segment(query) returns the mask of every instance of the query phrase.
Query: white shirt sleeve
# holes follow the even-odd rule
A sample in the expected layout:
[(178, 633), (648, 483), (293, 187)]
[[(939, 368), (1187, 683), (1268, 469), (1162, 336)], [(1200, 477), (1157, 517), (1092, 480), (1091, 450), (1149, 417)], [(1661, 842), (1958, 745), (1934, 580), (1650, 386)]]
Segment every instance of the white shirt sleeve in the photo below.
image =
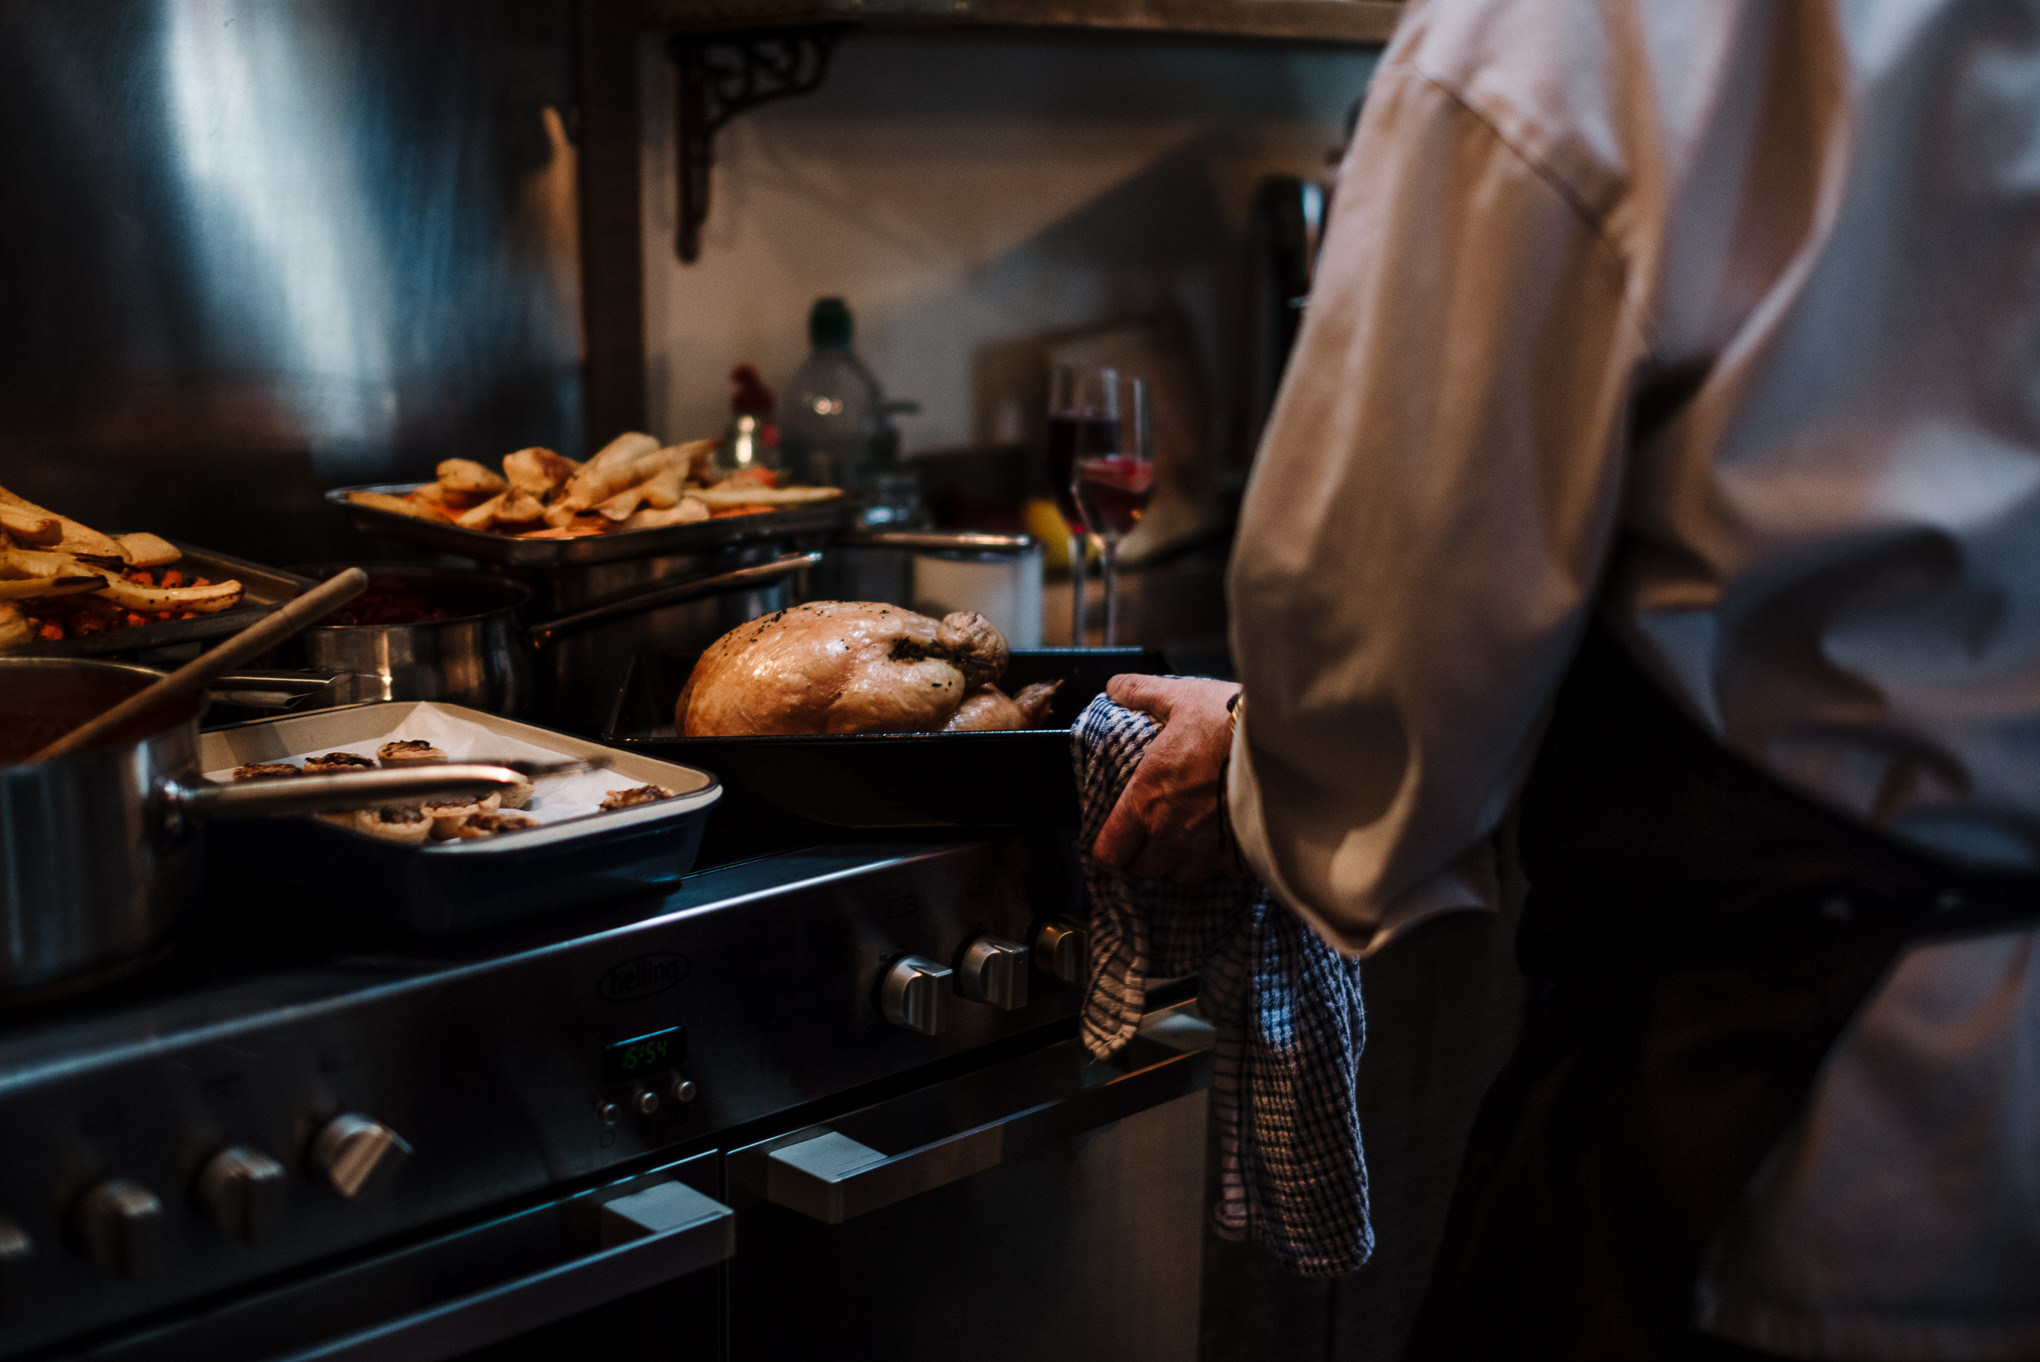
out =
[(1617, 522), (1631, 381), (1646, 347), (1625, 303), (1625, 265), (1564, 190), (1458, 99), (1392, 52), (1377, 76), (1342, 176), (1310, 306), (1246, 496), (1230, 577), (1233, 652), (1246, 694), (1227, 789), (1232, 826), (1249, 863), (1291, 907), (1341, 948), (1366, 953), (1433, 912), (1492, 904), (1487, 842), (1526, 772), (1549, 702), (1581, 635)]

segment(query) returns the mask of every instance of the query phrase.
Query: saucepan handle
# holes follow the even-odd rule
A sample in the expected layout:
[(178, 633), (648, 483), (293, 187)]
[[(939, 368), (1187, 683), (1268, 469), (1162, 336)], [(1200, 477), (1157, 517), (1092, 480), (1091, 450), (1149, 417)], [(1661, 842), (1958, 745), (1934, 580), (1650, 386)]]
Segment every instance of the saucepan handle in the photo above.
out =
[(430, 797), (484, 796), (521, 787), (525, 778), (503, 766), (453, 763), (332, 775), (246, 781), (229, 784), (166, 782), (160, 791), (167, 810), (176, 819), (229, 820), (286, 817), (420, 801)]
[(1022, 555), (1032, 551), (1037, 542), (1031, 535), (957, 531), (873, 531), (845, 532), (834, 537), (831, 544), (842, 547), (885, 548), (922, 552), (956, 552), (982, 554)]
[(265, 709), (289, 709), (312, 697), (321, 697), (329, 705), (352, 703), (360, 699), (357, 673), (341, 671), (289, 670), (257, 670), (238, 672), (214, 678), (207, 686), (208, 697), (215, 703)]
[(820, 552), (786, 554), (776, 559), (701, 578), (666, 584), (606, 601), (598, 605), (529, 628), (528, 638), (533, 649), (544, 649), (561, 638), (616, 619), (632, 616), (649, 610), (714, 595), (770, 585), (822, 561)]

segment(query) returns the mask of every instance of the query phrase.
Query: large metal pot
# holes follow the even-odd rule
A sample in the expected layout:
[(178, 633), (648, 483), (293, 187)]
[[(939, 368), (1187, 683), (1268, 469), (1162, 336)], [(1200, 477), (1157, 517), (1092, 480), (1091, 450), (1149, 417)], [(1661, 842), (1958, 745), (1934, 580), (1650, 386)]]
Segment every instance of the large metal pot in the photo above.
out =
[(501, 766), (449, 765), (221, 786), (200, 779), (197, 761), (199, 719), (206, 702), (196, 695), (89, 751), (29, 765), (24, 759), (43, 744), (158, 679), (161, 673), (131, 664), (56, 658), (0, 658), (0, 998), (86, 981), (144, 959), (165, 941), (198, 900), (202, 881), (202, 823), (206, 819), (280, 817), (508, 788), (519, 778)]
[[(284, 650), (291, 664), (321, 671), (357, 673), (366, 679), (366, 698), (389, 700), (442, 700), (508, 716), (542, 711), (561, 720), (606, 717), (622, 678), (609, 682), (583, 667), (560, 668), (562, 642), (600, 626), (711, 597), (731, 598), (769, 589), (819, 560), (818, 553), (793, 553), (714, 575), (642, 584), (571, 611), (532, 621), (534, 589), (523, 583), (492, 574), (401, 564), (360, 564), (373, 577), (401, 580), (456, 617), (414, 624), (362, 625), (317, 624), (301, 632)], [(327, 577), (345, 565), (318, 564), (302, 570)]]

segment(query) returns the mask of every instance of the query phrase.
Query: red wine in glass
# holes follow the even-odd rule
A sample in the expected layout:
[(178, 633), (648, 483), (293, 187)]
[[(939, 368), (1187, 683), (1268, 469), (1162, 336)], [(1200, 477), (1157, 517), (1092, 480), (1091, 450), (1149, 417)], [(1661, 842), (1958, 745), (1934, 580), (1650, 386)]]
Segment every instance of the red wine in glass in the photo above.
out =
[(1047, 446), (1047, 469), (1049, 486), (1070, 533), (1078, 537), (1086, 532), (1086, 523), (1075, 491), (1076, 469), (1082, 460), (1117, 452), (1119, 445), (1119, 421), (1114, 417), (1080, 410), (1054, 412), (1048, 417)]
[(1079, 496), (1092, 528), (1103, 537), (1118, 538), (1130, 533), (1140, 519), (1152, 495), (1154, 475), (1152, 462), (1132, 455), (1112, 454), (1079, 459)]
[[(1133, 436), (1144, 439), (1143, 412), (1122, 406), (1122, 391), (1128, 389), (1117, 369), (1059, 364), (1051, 371), (1048, 410), (1047, 471), (1052, 494), (1069, 533), (1073, 646), (1084, 647), (1086, 610), (1085, 571), (1089, 531), (1076, 485), (1078, 467), (1083, 460), (1122, 453), (1123, 417), (1134, 417)], [(1107, 630), (1113, 623), (1112, 572), (1107, 573)], [(1108, 561), (1115, 540), (1101, 537), (1101, 548)], [(1130, 390), (1138, 396), (1142, 386), (1135, 380)]]

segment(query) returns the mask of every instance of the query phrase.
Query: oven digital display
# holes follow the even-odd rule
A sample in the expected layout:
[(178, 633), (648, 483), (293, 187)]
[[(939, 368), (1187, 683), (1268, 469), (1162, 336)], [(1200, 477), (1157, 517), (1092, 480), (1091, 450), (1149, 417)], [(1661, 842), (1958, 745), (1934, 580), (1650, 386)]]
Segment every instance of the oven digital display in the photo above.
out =
[(603, 1052), (602, 1073), (604, 1082), (612, 1084), (628, 1083), (681, 1064), (687, 1058), (687, 1035), (685, 1027), (672, 1027), (610, 1044)]

